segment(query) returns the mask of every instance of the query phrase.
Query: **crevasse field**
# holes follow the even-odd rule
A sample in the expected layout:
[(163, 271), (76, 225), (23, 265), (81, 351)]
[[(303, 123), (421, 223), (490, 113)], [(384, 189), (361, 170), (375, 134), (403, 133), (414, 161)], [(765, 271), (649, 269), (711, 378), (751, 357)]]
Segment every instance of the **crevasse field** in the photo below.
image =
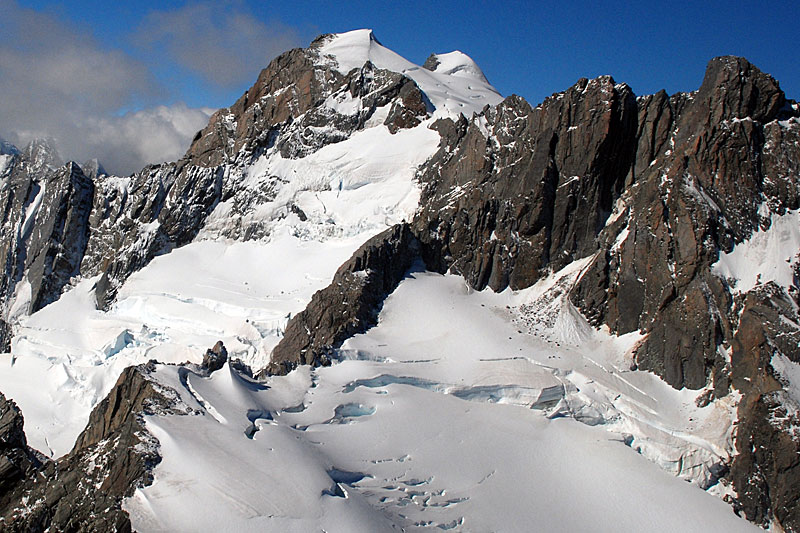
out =
[[(124, 367), (157, 359), (156, 380), (176, 390), (192, 414), (147, 417), (146, 427), (158, 440), (163, 461), (155, 468), (153, 485), (139, 489), (124, 505), (138, 531), (395, 531), (425, 528), (471, 531), (720, 531), (755, 530), (718, 497), (730, 490), (716, 482), (717, 466), (731, 456), (735, 398), (729, 396), (699, 409), (695, 400), (704, 391), (674, 390), (653, 374), (632, 370), (629, 352), (639, 338), (634, 334), (619, 338), (591, 328), (564, 295), (588, 262), (580, 260), (523, 291), (474, 292), (458, 277), (413, 269), (384, 304), (377, 327), (344, 343), (338, 361), (326, 368), (302, 367), (288, 375), (257, 383), (226, 366), (206, 378), (194, 366), (217, 340), (222, 340), (231, 355), (256, 369), (264, 367), (290, 316), (296, 314), (365, 240), (393, 224), (411, 219), (420, 197), (414, 170), (436, 150), (438, 134), (427, 128), (435, 118), (472, 113), (501, 99), (469, 58), (458, 52), (442, 55), (437, 71), (429, 72), (387, 50), (362, 31), (339, 35), (323, 48), (325, 60), (345, 72), (366, 61), (410, 75), (436, 107), (432, 119), (392, 136), (378, 118), (343, 142), (329, 145), (302, 159), (289, 160), (269, 151), (242, 175), (244, 188), (278, 176), (285, 182), (277, 197), (250, 214), (270, 227), (269, 238), (241, 243), (220, 238), (230, 206), (220, 204), (195, 242), (160, 257), (129, 278), (109, 312), (96, 311), (92, 288), (96, 279), (81, 279), (58, 301), (20, 321), (10, 354), (0, 355), (0, 389), (23, 409), (29, 443), (52, 458), (68, 453), (95, 405), (107, 394)], [(758, 235), (719, 261), (720, 273), (749, 285), (752, 269), (764, 271), (762, 250), (798, 237), (789, 222), (772, 225), (780, 235)], [(276, 210), (292, 202), (309, 218), (273, 217)], [(359, 100), (329, 102), (329, 106), (357, 111)], [(785, 275), (780, 262), (775, 267), (776, 280)]]

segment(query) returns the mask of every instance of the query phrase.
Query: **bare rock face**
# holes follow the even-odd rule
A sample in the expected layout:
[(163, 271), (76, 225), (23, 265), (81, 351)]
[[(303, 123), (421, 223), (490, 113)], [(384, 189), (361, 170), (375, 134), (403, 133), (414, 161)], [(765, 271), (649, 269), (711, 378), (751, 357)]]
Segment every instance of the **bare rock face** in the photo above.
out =
[[(176, 404), (177, 393), (156, 385), (147, 377), (152, 368), (147, 365), (125, 369), (110, 393), (92, 412), (88, 425), (69, 454), (56, 462), (50, 462), (29, 467), (0, 501), (4, 530), (9, 532), (50, 531), (76, 532), (81, 531), (107, 531), (130, 532), (131, 526), (127, 513), (120, 508), (121, 501), (132, 494), (136, 487), (152, 482), (151, 470), (160, 460), (157, 441), (145, 429), (142, 418), (145, 414), (182, 413), (171, 408)], [(19, 415), (14, 421), (21, 433), (22, 419)], [(13, 441), (20, 450), (19, 437)], [(0, 439), (6, 434), (0, 428)], [(0, 400), (0, 414), (4, 408)]]
[[(387, 122), (390, 128), (399, 129), (416, 125), (427, 112), (423, 94), (411, 79), (401, 74), (376, 68), (369, 62), (344, 76), (320, 59), (319, 49), (328, 37), (323, 35), (315, 40), (308, 49), (296, 49), (283, 54), (271, 62), (260, 74), (255, 84), (230, 108), (220, 110), (212, 117), (208, 126), (197, 134), (187, 154), (193, 163), (200, 166), (213, 167), (234, 160), (241, 151), (258, 154), (273, 146), (278, 146), (282, 155), (288, 158), (304, 157), (327, 144), (341, 141), (363, 126), (377, 108), (392, 104), (398, 108)], [(359, 99), (358, 114), (342, 114), (336, 110), (336, 103), (347, 99)], [(314, 131), (324, 126), (327, 132)]]
[(788, 531), (800, 531), (800, 406), (797, 399), (784, 389), (781, 376), (772, 366), (777, 357), (800, 363), (800, 330), (791, 325), (796, 316), (795, 311), (796, 305), (783, 289), (770, 282), (751, 291), (736, 303), (740, 320), (733, 339), (731, 352), (732, 384), (744, 395), (738, 409), (739, 422), (736, 441), (736, 455), (729, 475), (737, 492), (739, 505), (748, 519), (765, 527), (774, 521)]
[(27, 312), (33, 312), (57, 299), (72, 277), (79, 273), (79, 268), (88, 240), (87, 222), (91, 209), (94, 186), (74, 162), (59, 168), (49, 167), (50, 158), (42, 155), (46, 148), (42, 145), (28, 148), (27, 153), (14, 155), (0, 179), (0, 254), (4, 275), (0, 281), (0, 303), (5, 303), (13, 297), (23, 279), (28, 283), (23, 299), (27, 301)]
[[(732, 299), (722, 281), (709, 271), (721, 251), (727, 251), (768, 222), (757, 213), (762, 203), (774, 206), (776, 212), (796, 208), (796, 189), (799, 157), (797, 145), (778, 145), (766, 142), (765, 131), (772, 135), (797, 135), (793, 128), (784, 133), (778, 122), (786, 101), (776, 81), (742, 59), (727, 57), (711, 60), (703, 84), (698, 92), (666, 99), (664, 94), (640, 99), (639, 132), (636, 163), (632, 171), (632, 182), (618, 207), (618, 222), (610, 224), (600, 235), (600, 249), (590, 269), (573, 294), (573, 300), (596, 324), (605, 323), (620, 334), (638, 330), (648, 334), (636, 355), (640, 368), (653, 370), (675, 387), (701, 388), (712, 377), (720, 395), (726, 393), (729, 372), (721, 354), (730, 344), (737, 317), (730, 315)], [(795, 175), (793, 179), (775, 179), (773, 165), (783, 176)], [(764, 168), (763, 160), (770, 160), (770, 168)]]
[(10, 344), (13, 332), (12, 329), (4, 320), (0, 319), (0, 353), (6, 353), (10, 352)]
[(273, 350), (270, 363), (265, 372), (269, 374), (284, 374), (301, 364), (329, 365), (333, 350), (340, 347), (343, 341), (356, 334), (361, 333), (377, 323), (377, 317), (384, 300), (396, 287), (419, 256), (419, 245), (408, 224), (400, 224), (367, 241), (336, 273), (332, 282), (328, 287), (315, 293), (306, 309), (291, 319), (288, 324), (283, 339)]
[(508, 286), (516, 289), (530, 286), (548, 269), (556, 269), (595, 251), (597, 236), (623, 189), (633, 159), (637, 108), (633, 93), (626, 85), (617, 85), (609, 76), (592, 80), (583, 79), (567, 91), (550, 97), (537, 108), (532, 108), (521, 98), (513, 96), (473, 120), (443, 121), (436, 125), (443, 138), (441, 148), (419, 175), (424, 186), (420, 212), (413, 222), (415, 231), (423, 243), (426, 263), (437, 271), (452, 270), (463, 275), (474, 287), (501, 290)]
[(0, 393), (0, 509), (12, 500), (8, 496), (21, 481), (32, 474), (35, 470), (42, 465), (35, 451), (28, 447), (23, 428), (24, 422), (21, 412), (13, 401), (8, 400)]

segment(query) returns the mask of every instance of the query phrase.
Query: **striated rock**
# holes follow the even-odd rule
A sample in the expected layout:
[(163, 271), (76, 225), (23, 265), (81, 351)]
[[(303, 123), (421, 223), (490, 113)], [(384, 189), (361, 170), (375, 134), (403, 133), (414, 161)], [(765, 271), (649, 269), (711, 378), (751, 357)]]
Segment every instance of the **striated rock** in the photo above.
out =
[(33, 312), (57, 299), (72, 277), (77, 275), (88, 240), (88, 222), (94, 190), (93, 184), (73, 162), (54, 170), (48, 164), (52, 159), (42, 155), (43, 147), (27, 149), (26, 155), (15, 155), (6, 168), (0, 184), (0, 253), (5, 274), (0, 282), (0, 309), (17, 294), (19, 284), (26, 282), (25, 289), (18, 297), (26, 304), (24, 311)]
[(11, 340), (13, 333), (11, 326), (1, 319), (0, 320), (0, 353), (6, 353), (10, 352), (10, 346)]
[[(617, 223), (609, 224), (599, 237), (600, 251), (573, 293), (573, 302), (597, 325), (607, 323), (614, 332), (623, 333), (638, 330), (648, 334), (636, 353), (638, 367), (656, 372), (675, 387), (701, 388), (713, 377), (718, 396), (727, 393), (728, 373), (722, 352), (731, 341), (736, 318), (730, 315), (732, 300), (724, 284), (709, 270), (721, 251), (728, 251), (765, 222), (758, 212), (763, 201), (776, 206), (796, 205), (796, 187), (800, 158), (797, 145), (784, 145), (780, 150), (765, 141), (765, 129), (773, 136), (784, 129), (776, 121), (786, 101), (776, 82), (741, 58), (718, 58), (710, 61), (702, 88), (691, 95), (676, 96), (667, 101), (664, 94), (639, 99), (640, 121), (637, 155), (631, 178), (633, 182), (621, 199)], [(761, 159), (769, 159), (783, 179), (766, 172)], [(767, 186), (775, 181), (788, 184), (772, 188), (774, 196), (766, 196)]]
[(4, 508), (13, 499), (8, 497), (17, 485), (41, 466), (41, 462), (35, 451), (28, 447), (23, 428), (24, 422), (21, 412), (14, 402), (6, 399), (0, 392), (0, 508)]
[(736, 446), (737, 453), (729, 474), (737, 492), (737, 502), (747, 519), (767, 528), (773, 520), (786, 531), (800, 531), (800, 443), (797, 438), (800, 427), (796, 404), (788, 409), (785, 394), (778, 389), (770, 393), (750, 395), (741, 403)]
[(729, 475), (737, 492), (737, 502), (748, 519), (765, 527), (774, 519), (787, 531), (800, 531), (800, 404), (784, 388), (772, 365), (773, 358), (781, 356), (800, 363), (800, 329), (795, 324), (795, 305), (783, 289), (772, 283), (758, 287), (748, 293), (740, 304), (741, 308), (739, 324), (732, 343), (731, 364), (732, 383), (744, 395), (738, 409), (739, 423), (736, 436), (736, 454)]
[(377, 317), (384, 300), (396, 287), (419, 256), (419, 245), (408, 224), (400, 224), (393, 227), (367, 241), (348, 261), (339, 268), (330, 285), (314, 294), (306, 309), (292, 318), (287, 325), (283, 339), (272, 351), (270, 364), (264, 371), (268, 374), (284, 374), (301, 364), (329, 365), (332, 351), (341, 346), (342, 342), (355, 334), (363, 332), (377, 323)]
[(636, 134), (636, 100), (627, 85), (617, 85), (610, 76), (592, 80), (583, 79), (567, 91), (550, 97), (537, 108), (532, 108), (521, 98), (513, 96), (473, 120), (443, 121), (436, 125), (442, 137), (442, 147), (419, 174), (424, 189), (420, 210), (412, 225), (423, 243), (426, 263), (437, 271), (452, 270), (463, 275), (476, 288), (490, 287), (495, 290), (530, 287), (546, 270), (560, 268), (597, 250), (596, 238), (624, 187), (634, 154), (633, 140)]

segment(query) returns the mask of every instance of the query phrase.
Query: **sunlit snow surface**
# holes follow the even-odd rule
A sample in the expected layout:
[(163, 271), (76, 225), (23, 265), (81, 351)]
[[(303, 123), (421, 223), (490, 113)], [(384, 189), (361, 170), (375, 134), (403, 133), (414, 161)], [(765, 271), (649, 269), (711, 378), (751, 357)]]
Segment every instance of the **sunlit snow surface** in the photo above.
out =
[(618, 404), (632, 411), (663, 407), (665, 413), (652, 413), (651, 424), (668, 426), (677, 422), (681, 409), (693, 410), (700, 426), (713, 426), (718, 407), (697, 410), (686, 393), (675, 391), (648, 373), (615, 371), (620, 341), (596, 334), (583, 349), (562, 347), (519, 331), (513, 320), (521, 302), (530, 301), (532, 293), (471, 293), (459, 277), (414, 272), (386, 302), (378, 327), (345, 343), (346, 360), (313, 371), (306, 367), (263, 384), (252, 383), (225, 368), (207, 378), (189, 372), (183, 387), (177, 367), (159, 367), (156, 378), (180, 390), (184, 402), (202, 413), (194, 416), (149, 417), (146, 425), (159, 440), (164, 459), (155, 470), (155, 482), (125, 502), (135, 528), (144, 531), (189, 531), (201, 524), (206, 530), (343, 531), (386, 531), (427, 527), (471, 531), (734, 531), (755, 529), (717, 498), (661, 470), (628, 447), (623, 435), (563, 418), (548, 419), (544, 413), (557, 413), (553, 405), (579, 381), (591, 396), (612, 385), (626, 398)]
[(289, 315), (302, 311), (314, 292), (326, 286), (341, 263), (366, 239), (364, 235), (326, 242), (303, 240), (285, 233), (265, 242), (199, 241), (157, 258), (146, 268), (132, 276), (120, 291), (118, 300), (107, 314), (94, 309), (93, 279), (83, 281), (55, 303), (22, 320), (12, 341), (12, 356), (0, 354), (0, 390), (19, 404), (25, 416), (25, 429), (30, 445), (56, 458), (68, 452), (86, 423), (91, 409), (108, 393), (124, 367), (154, 359), (164, 362), (201, 362), (204, 351), (221, 339), (232, 355), (257, 368), (263, 367)]
[(800, 211), (790, 211), (782, 215), (771, 214), (770, 228), (756, 231), (748, 240), (736, 245), (730, 253), (721, 253), (718, 262), (714, 264), (713, 270), (717, 275), (733, 281), (733, 289), (739, 293), (746, 293), (757, 285), (773, 281), (780, 286), (787, 289), (794, 284), (794, 273), (798, 264), (800, 247)]
[(368, 59), (375, 67), (402, 73), (413, 79), (428, 97), (435, 109), (434, 117), (438, 118), (463, 114), (468, 118), (472, 117), (473, 112), (479, 112), (487, 105), (496, 105), (504, 99), (488, 82), (479, 67), (467, 55), (457, 51), (439, 55), (439, 64), (433, 72), (409, 61), (377, 42), (370, 30), (358, 30), (342, 34), (335, 34), (320, 50), (320, 54), (331, 59), (331, 64), (344, 74), (355, 68), (360, 68)]

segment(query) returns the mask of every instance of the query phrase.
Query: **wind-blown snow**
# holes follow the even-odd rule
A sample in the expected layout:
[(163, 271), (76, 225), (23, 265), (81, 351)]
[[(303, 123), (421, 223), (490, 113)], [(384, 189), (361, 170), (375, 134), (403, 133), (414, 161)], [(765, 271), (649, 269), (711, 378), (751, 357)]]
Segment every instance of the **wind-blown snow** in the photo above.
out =
[(268, 242), (196, 242), (154, 259), (148, 267), (133, 275), (120, 290), (118, 301), (107, 314), (96, 310), (92, 289), (96, 279), (85, 280), (54, 303), (28, 317), (22, 317), (12, 344), (12, 355), (0, 355), (0, 390), (19, 404), (24, 413), (26, 434), (31, 445), (56, 458), (68, 452), (85, 425), (92, 408), (108, 393), (124, 367), (154, 359), (165, 362), (200, 362), (206, 349), (222, 339), (231, 354), (257, 369), (263, 367), (289, 317), (303, 309), (315, 291), (327, 286), (335, 271), (368, 236), (363, 235), (325, 242), (300, 239), (284, 232)]
[(749, 239), (736, 245), (730, 253), (720, 253), (719, 259), (713, 266), (713, 272), (724, 278), (733, 280), (735, 284), (733, 288), (736, 293), (746, 293), (757, 285), (772, 281), (785, 288), (793, 286), (794, 272), (799, 260), (798, 253), (800, 249), (800, 211), (790, 211), (783, 215), (772, 214), (769, 229), (755, 231)]
[(365, 29), (334, 35), (320, 49), (320, 54), (330, 59), (334, 67), (344, 74), (355, 68), (360, 68), (368, 61), (378, 68), (390, 70), (404, 74), (413, 80), (427, 96), (435, 108), (434, 118), (457, 117), (460, 113), (469, 118), (475, 113), (479, 113), (487, 105), (496, 105), (504, 99), (488, 82), (480, 69), (471, 58), (460, 52), (439, 55), (440, 64), (435, 71), (430, 71), (409, 61), (380, 44), (375, 38), (371, 30)]

